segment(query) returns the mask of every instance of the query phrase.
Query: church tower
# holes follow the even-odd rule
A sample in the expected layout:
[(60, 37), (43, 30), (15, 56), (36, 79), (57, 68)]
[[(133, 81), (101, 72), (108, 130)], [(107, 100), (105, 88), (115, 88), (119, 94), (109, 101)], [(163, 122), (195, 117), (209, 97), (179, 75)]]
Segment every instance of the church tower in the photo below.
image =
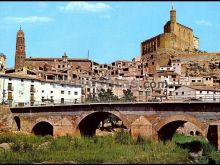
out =
[(24, 33), (21, 29), (21, 26), (18, 32), (17, 31), (16, 45), (15, 60), (15, 69), (18, 69), (24, 66), (25, 58), (26, 58), (25, 45), (25, 37)]
[(176, 21), (176, 10), (175, 10), (172, 2), (172, 8), (170, 12), (170, 21), (173, 23), (177, 22)]
[(170, 13), (170, 32), (174, 32), (174, 28), (176, 23), (176, 11), (173, 6), (173, 2), (172, 4), (172, 7)]

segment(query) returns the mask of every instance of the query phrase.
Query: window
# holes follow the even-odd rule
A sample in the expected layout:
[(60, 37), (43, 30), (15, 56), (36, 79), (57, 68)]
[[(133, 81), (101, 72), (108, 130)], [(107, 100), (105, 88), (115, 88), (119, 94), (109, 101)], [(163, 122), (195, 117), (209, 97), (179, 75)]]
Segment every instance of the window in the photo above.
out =
[(207, 94), (209, 94), (209, 91), (207, 91)]
[(31, 80), (32, 83), (34, 83), (34, 80)]
[(50, 92), (53, 93), (53, 91)]
[(176, 95), (178, 95), (178, 92), (176, 92)]
[(139, 95), (142, 96), (143, 95), (143, 91), (139, 91)]
[(62, 89), (61, 94), (64, 94), (64, 91)]
[(152, 65), (154, 65), (154, 62), (152, 62)]
[(64, 104), (64, 98), (61, 98), (61, 104)]
[(87, 92), (90, 92), (90, 88), (87, 88)]
[(74, 95), (78, 95), (78, 92), (74, 92)]
[(42, 90), (42, 93), (44, 93), (44, 90)]
[(71, 91), (68, 91), (68, 95), (72, 94), (71, 93)]
[(192, 80), (192, 82), (195, 82), (195, 80)]
[(182, 92), (182, 95), (184, 95), (184, 92)]
[(9, 78), (9, 81), (11, 81), (11, 78)]
[(44, 97), (42, 97), (42, 102), (44, 102)]
[(12, 85), (12, 83), (8, 83), (8, 90), (12, 91), (13, 90)]
[(51, 102), (54, 102), (53, 97), (52, 95), (51, 98)]
[(202, 92), (203, 91), (200, 91), (200, 95)]
[(58, 65), (58, 68), (60, 68), (60, 65)]
[(21, 83), (22, 82), (25, 80), (21, 79)]

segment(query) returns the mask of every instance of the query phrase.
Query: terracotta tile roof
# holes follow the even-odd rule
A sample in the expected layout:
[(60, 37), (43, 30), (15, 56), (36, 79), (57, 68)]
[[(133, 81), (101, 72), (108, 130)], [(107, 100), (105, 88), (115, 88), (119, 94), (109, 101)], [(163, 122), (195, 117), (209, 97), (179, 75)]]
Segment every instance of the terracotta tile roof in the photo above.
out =
[[(63, 58), (34, 58), (30, 57), (32, 58), (25, 58), (26, 61), (46, 61), (44, 62), (49, 61), (55, 61), (53, 60), (63, 61)], [(91, 62), (89, 59), (85, 58), (68, 58), (66, 59), (70, 62), (79, 61), (86, 61)]]

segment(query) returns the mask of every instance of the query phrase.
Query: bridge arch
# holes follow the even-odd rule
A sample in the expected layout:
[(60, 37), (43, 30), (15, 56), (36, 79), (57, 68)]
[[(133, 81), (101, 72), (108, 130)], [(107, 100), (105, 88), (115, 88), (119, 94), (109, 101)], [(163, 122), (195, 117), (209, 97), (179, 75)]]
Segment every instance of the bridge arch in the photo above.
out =
[(36, 135), (40, 135), (42, 136), (49, 135), (53, 136), (53, 125), (50, 124), (50, 123), (43, 121), (38, 123), (33, 127), (32, 132), (33, 133)]
[(19, 132), (21, 127), (20, 120), (20, 119), (17, 115), (16, 117), (15, 115), (14, 120), (16, 124), (16, 128)]
[(183, 115), (179, 114), (181, 115), (173, 115), (165, 118), (160, 121), (155, 125), (155, 129), (158, 134), (158, 138), (162, 140), (166, 140), (171, 139), (177, 128), (178, 128), (184, 124), (185, 122), (189, 122), (193, 124), (197, 127), (199, 132), (200, 132), (202, 136), (206, 137), (206, 126), (204, 124), (194, 117), (190, 115), (185, 114)]
[(128, 121), (125, 117), (125, 116), (120, 113), (121, 112), (115, 111), (103, 111), (99, 112), (95, 111), (91, 111), (86, 113), (85, 113), (81, 115), (78, 119), (76, 123), (76, 129), (80, 131), (80, 135), (82, 135), (91, 136), (95, 134), (95, 131), (100, 122), (107, 118), (110, 114), (114, 115), (116, 118), (122, 121), (124, 127), (129, 128), (130, 128), (130, 125)]
[(40, 135), (44, 136), (45, 135), (49, 135), (53, 136), (54, 125), (53, 122), (50, 121), (46, 119), (42, 118), (38, 118), (32, 125), (31, 128), (31, 132), (35, 134), (36, 135)]

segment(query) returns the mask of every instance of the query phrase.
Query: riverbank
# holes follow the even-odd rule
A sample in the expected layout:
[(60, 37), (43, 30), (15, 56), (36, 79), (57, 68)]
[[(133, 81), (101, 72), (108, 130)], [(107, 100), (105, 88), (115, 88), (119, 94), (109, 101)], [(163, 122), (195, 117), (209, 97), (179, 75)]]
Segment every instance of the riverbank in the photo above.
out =
[[(68, 136), (62, 137), (54, 138), (50, 136), (40, 137), (32, 135), (19, 135), (8, 133), (0, 133), (0, 144), (4, 143), (6, 147), (0, 147), (0, 162), (3, 163), (65, 163), (112, 163), (120, 163), (127, 164), (134, 163), (132, 164), (142, 163), (146, 164), (150, 163), (165, 164), (172, 163), (170, 164), (179, 163), (177, 164), (193, 163), (189, 156), (188, 149), (181, 148), (174, 140), (163, 143), (164, 142), (156, 142), (146, 141), (141, 137), (135, 140), (130, 137), (128, 133), (123, 133), (119, 132), (112, 136), (100, 137), (86, 137), (76, 138)], [(220, 157), (219, 153), (215, 153), (217, 157)], [(220, 159), (214, 161), (219, 161), (215, 163), (220, 163)]]

